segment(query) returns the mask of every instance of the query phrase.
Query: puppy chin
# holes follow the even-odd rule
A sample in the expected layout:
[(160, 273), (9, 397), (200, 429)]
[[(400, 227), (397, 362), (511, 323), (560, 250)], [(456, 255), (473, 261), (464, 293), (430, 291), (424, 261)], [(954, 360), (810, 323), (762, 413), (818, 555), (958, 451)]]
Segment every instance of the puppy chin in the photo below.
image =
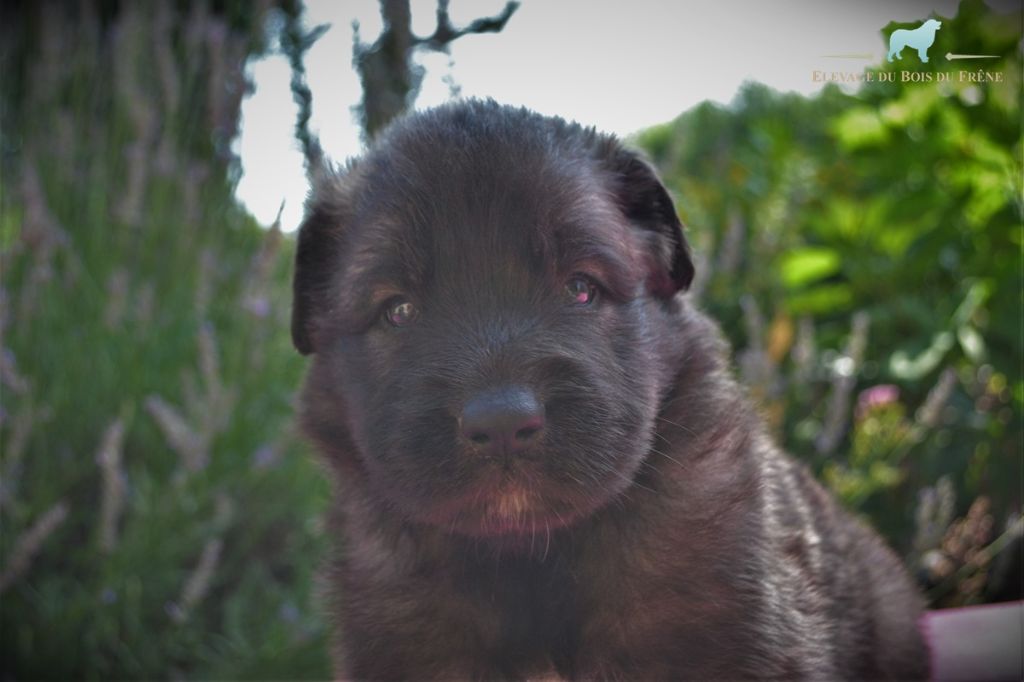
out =
[(515, 480), (485, 482), (453, 501), (443, 505), (426, 519), (428, 524), (435, 526), (450, 534), (500, 542), (512, 546), (521, 545), (523, 541), (530, 542), (535, 536), (547, 534), (570, 525), (580, 518), (580, 514), (572, 509), (571, 505), (546, 497), (534, 487)]

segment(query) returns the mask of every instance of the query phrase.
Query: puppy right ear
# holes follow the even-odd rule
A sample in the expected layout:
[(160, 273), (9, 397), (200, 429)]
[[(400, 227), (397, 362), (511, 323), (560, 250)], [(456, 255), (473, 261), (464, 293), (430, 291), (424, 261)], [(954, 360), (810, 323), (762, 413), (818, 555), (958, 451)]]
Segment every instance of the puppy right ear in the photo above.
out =
[(306, 215), (298, 233), (293, 284), (293, 304), (291, 326), (293, 344), (302, 355), (318, 352), (318, 332), (324, 318), (330, 311), (330, 293), (336, 272), (340, 264), (341, 236), (346, 220), (347, 211), (339, 175), (325, 166), (318, 171), (313, 179), (311, 194), (306, 206)]

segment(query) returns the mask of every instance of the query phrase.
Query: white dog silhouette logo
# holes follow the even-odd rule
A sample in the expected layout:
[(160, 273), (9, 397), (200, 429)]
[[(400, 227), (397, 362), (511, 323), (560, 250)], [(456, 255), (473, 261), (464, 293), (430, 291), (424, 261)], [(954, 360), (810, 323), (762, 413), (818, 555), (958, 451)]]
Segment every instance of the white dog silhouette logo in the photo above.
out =
[(900, 59), (903, 48), (908, 46), (916, 50), (922, 63), (927, 63), (929, 59), (926, 51), (934, 44), (936, 32), (941, 28), (941, 22), (934, 19), (928, 19), (915, 29), (896, 29), (889, 38), (889, 50), (887, 56), (887, 61), (892, 62), (896, 59)]

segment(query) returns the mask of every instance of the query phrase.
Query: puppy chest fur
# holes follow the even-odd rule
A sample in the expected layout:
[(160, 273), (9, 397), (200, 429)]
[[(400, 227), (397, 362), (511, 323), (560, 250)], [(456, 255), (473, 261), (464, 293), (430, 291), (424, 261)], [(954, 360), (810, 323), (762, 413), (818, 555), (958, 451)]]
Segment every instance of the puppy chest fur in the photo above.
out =
[(727, 349), (716, 326), (686, 301), (694, 267), (672, 201), (650, 167), (612, 138), (564, 121), (486, 102), (465, 102), (410, 116), (392, 127), (363, 158), (340, 170), (321, 168), (309, 202), (297, 250), (293, 336), (298, 349), (313, 357), (302, 399), (301, 423), (324, 457), (335, 483), (334, 525), (344, 541), (328, 572), (337, 624), (335, 651), (339, 675), (359, 679), (608, 679), (780, 677), (807, 678), (924, 678), (926, 655), (915, 625), (921, 603), (896, 558), (875, 534), (841, 510), (803, 468), (773, 446), (726, 368)]

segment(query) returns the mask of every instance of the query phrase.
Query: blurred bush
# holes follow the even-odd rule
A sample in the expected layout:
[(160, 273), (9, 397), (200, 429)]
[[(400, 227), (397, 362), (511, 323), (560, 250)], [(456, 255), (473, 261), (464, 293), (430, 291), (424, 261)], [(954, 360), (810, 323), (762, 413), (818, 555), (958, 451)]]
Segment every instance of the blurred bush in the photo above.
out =
[[(965, 62), (936, 57), (922, 66), (914, 56), (868, 71), (873, 78), (850, 95), (831, 85), (813, 99), (748, 84), (728, 108), (707, 103), (638, 136), (680, 199), (679, 208), (703, 262), (693, 295), (723, 324), (737, 351), (736, 364), (783, 443), (812, 466), (849, 506), (867, 516), (913, 564), (937, 605), (982, 601), (991, 554), (1020, 532), (1022, 357), (1021, 313), (1022, 185), (1020, 14), (997, 15), (978, 0), (967, 0), (955, 18), (945, 19), (930, 54), (960, 53), (998, 55), (999, 59)], [(968, 508), (988, 519), (973, 536), (973, 564), (943, 549), (944, 532), (972, 518)], [(943, 518), (936, 520), (936, 490), (944, 494)], [(905, 82), (901, 71), (928, 75)]]
[(237, 164), (230, 151), (246, 86), (243, 69), (247, 57), (266, 48), (263, 29), (268, 3), (49, 3), (23, 6), (3, 32), (3, 198), (0, 204), (2, 383), (0, 494), (3, 528), (0, 544), (0, 676), (5, 678), (326, 677), (327, 667), (322, 624), (311, 600), (313, 571), (322, 555), (320, 515), (328, 492), (291, 427), (292, 401), (303, 365), (288, 340), (290, 242), (278, 229), (262, 230), (232, 198)]

